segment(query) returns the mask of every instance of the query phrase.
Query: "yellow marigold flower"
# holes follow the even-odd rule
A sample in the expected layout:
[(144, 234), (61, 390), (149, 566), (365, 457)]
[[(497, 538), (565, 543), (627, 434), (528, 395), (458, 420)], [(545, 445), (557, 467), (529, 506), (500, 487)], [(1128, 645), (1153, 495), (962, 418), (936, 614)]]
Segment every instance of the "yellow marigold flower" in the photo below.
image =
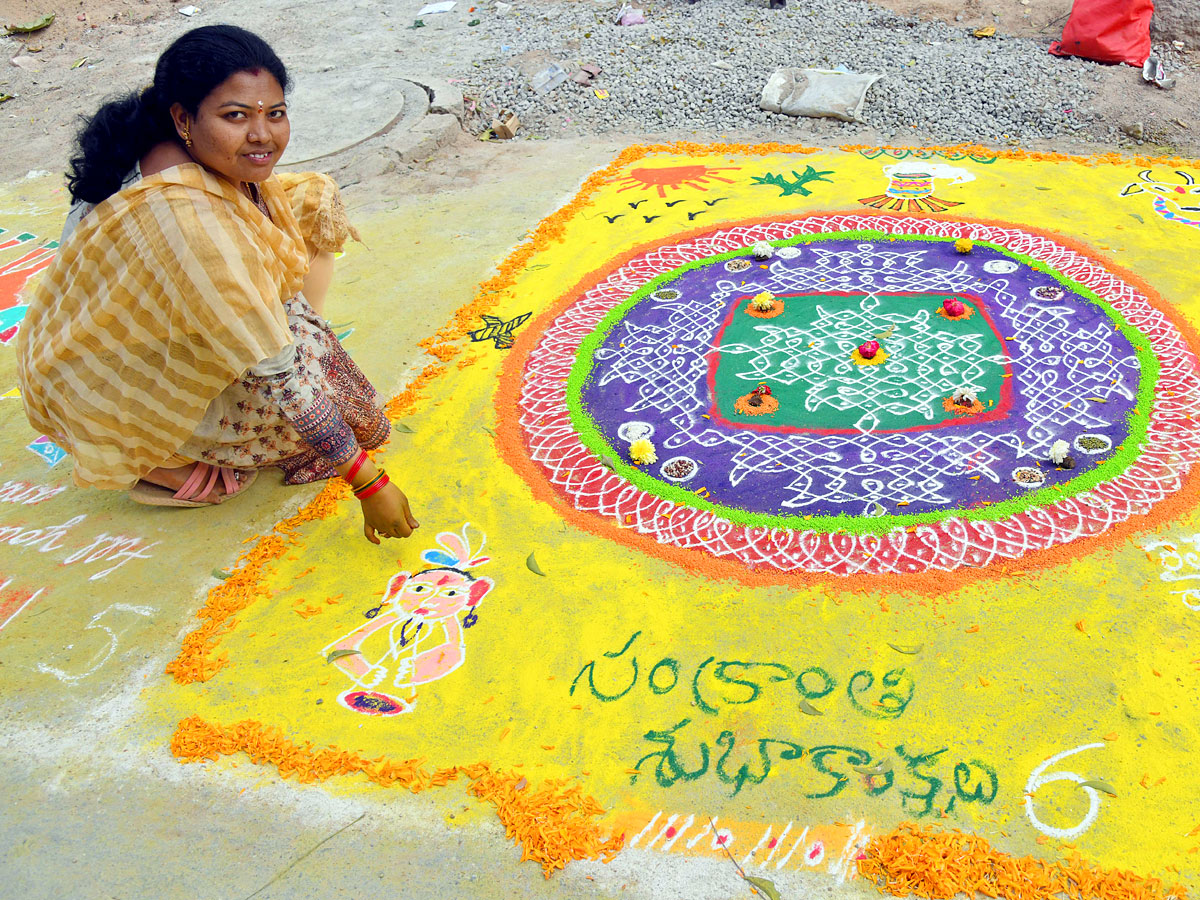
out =
[(955, 241), (954, 246), (956, 251), (961, 254), (967, 254), (971, 252), (974, 246), (972, 241), (966, 238), (962, 238)]
[(657, 461), (657, 455), (654, 446), (650, 440), (643, 438), (631, 442), (629, 449), (629, 454), (632, 461), (638, 464), (650, 464)]
[(764, 291), (754, 296), (751, 301), (751, 306), (758, 311), (769, 311), (773, 309), (775, 297), (772, 293)]

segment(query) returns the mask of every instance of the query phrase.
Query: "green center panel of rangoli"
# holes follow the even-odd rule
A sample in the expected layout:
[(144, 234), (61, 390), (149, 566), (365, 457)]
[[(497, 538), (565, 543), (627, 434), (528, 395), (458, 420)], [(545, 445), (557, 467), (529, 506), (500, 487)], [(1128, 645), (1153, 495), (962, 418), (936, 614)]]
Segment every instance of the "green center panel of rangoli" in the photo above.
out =
[[(968, 388), (985, 398), (1001, 398), (1010, 363), (1002, 340), (980, 310), (979, 299), (947, 293), (775, 295), (784, 312), (767, 320), (748, 314), (749, 297), (740, 299), (718, 341), (713, 380), (716, 412), (728, 422), (821, 431), (895, 431), (934, 426), (959, 417), (942, 402), (960, 388)], [(735, 409), (735, 402), (762, 382), (768, 384), (780, 407), (773, 415), (746, 416)], [(860, 365), (851, 357), (856, 347), (875, 337), (888, 358), (877, 365)], [(951, 322), (936, 313), (950, 297), (961, 301), (974, 311), (970, 318)]]

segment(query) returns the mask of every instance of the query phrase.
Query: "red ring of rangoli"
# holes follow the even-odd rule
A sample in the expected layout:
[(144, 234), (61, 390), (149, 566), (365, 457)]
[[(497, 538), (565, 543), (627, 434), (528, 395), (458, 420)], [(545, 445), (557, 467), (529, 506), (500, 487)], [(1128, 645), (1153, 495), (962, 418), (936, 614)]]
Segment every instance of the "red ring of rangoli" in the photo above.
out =
[[(1140, 293), (1087, 256), (1034, 233), (984, 224), (882, 215), (818, 215), (795, 220), (730, 228), (645, 253), (612, 272), (559, 315), (548, 327), (525, 362), (519, 399), (520, 425), (530, 457), (542, 468), (556, 491), (574, 507), (673, 546), (781, 571), (854, 575), (909, 574), (983, 566), (1096, 535), (1133, 516), (1147, 514), (1153, 506), (1177, 491), (1200, 455), (1200, 385), (1196, 357), (1176, 327)], [(780, 241), (800, 235), (856, 230), (940, 236), (991, 242), (1045, 263), (1105, 299), (1148, 339), (1161, 369), (1145, 447), (1126, 471), (1086, 493), (994, 521), (956, 518), (876, 535), (738, 525), (708, 511), (680, 506), (644, 491), (606, 467), (582, 444), (569, 419), (565, 386), (582, 340), (597, 328), (607, 313), (652, 279), (692, 261), (749, 246), (758, 241)]]

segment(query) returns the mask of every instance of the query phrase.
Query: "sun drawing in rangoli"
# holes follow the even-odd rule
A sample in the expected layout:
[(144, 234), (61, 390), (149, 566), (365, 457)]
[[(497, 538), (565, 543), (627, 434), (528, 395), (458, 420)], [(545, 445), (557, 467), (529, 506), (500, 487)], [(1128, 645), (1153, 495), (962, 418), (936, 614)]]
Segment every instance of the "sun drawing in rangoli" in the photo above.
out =
[(684, 185), (700, 191), (707, 191), (706, 184), (713, 180), (731, 184), (734, 180), (715, 174), (722, 171), (735, 171), (741, 167), (711, 167), (703, 165), (686, 165), (682, 166), (660, 167), (649, 168), (645, 167), (635, 168), (615, 182), (622, 185), (618, 193), (639, 187), (644, 191), (656, 189), (660, 198), (666, 198), (666, 188), (677, 191)]

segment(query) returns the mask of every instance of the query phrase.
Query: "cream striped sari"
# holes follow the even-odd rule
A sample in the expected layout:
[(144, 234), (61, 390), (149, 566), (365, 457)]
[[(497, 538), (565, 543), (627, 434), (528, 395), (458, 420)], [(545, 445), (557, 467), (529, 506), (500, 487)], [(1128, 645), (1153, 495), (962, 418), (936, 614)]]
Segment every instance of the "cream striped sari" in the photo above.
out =
[(142, 180), (105, 200), (84, 218), (32, 292), (18, 350), (19, 378), (30, 424), (60, 443), (74, 458), (74, 479), (78, 485), (117, 489), (130, 487), (143, 475), (170, 459), (192, 434), (212, 400), (256, 363), (276, 354), (292, 341), (282, 300), (300, 292), (311, 249), (339, 247), (349, 230), (331, 179), (314, 175), (273, 177), (259, 186), (272, 216), (270, 220), (236, 187), (195, 164), (184, 164)]

